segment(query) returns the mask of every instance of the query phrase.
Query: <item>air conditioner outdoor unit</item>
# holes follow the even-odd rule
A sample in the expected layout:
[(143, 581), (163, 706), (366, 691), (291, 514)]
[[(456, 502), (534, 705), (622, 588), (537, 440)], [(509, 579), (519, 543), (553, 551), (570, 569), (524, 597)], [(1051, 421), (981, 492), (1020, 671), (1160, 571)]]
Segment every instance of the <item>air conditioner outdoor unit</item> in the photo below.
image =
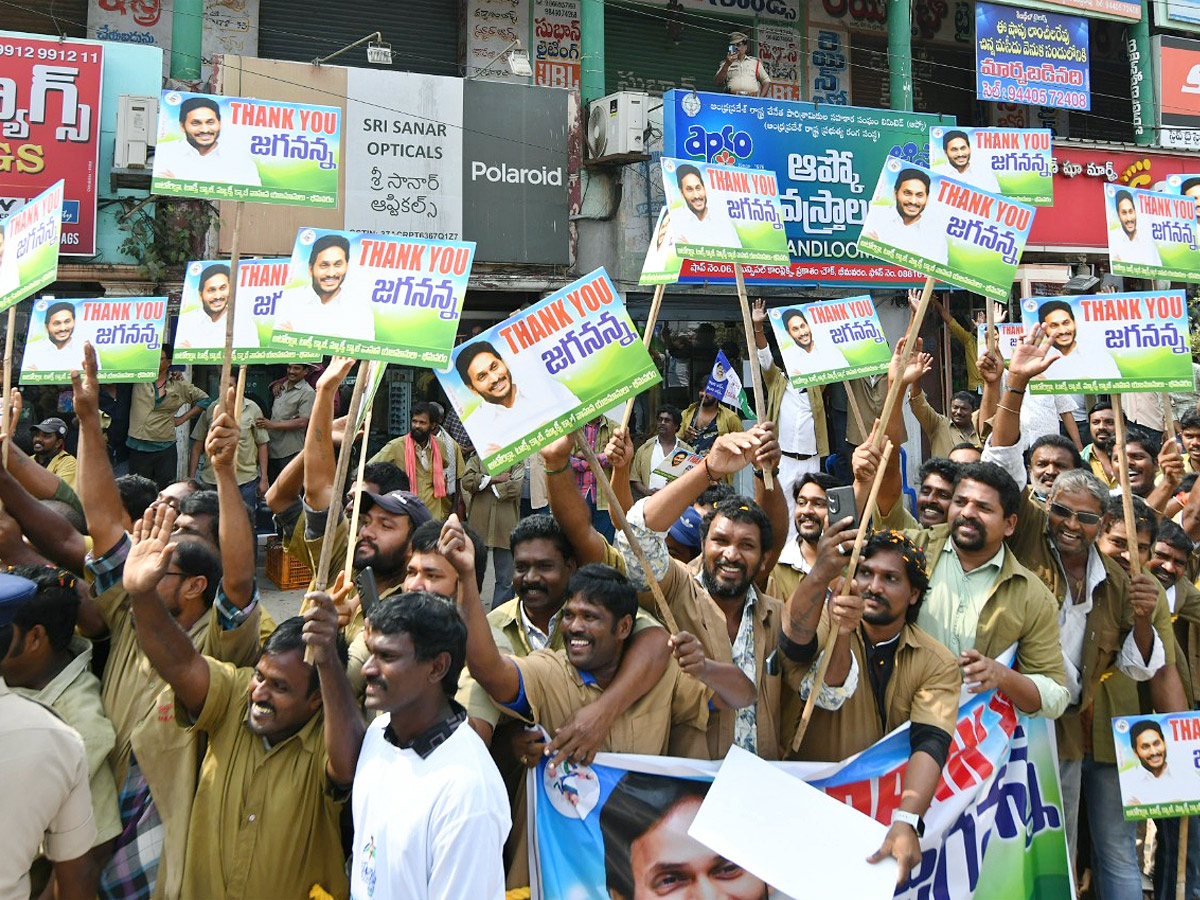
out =
[(114, 168), (146, 168), (148, 159), (148, 149), (156, 143), (157, 111), (158, 98), (153, 96), (120, 95), (117, 116), (117, 130), (114, 152)]
[(632, 92), (624, 91), (608, 95), (590, 103), (586, 138), (588, 154), (590, 159), (626, 154), (645, 153), (645, 134), (647, 123), (648, 95), (643, 92)]

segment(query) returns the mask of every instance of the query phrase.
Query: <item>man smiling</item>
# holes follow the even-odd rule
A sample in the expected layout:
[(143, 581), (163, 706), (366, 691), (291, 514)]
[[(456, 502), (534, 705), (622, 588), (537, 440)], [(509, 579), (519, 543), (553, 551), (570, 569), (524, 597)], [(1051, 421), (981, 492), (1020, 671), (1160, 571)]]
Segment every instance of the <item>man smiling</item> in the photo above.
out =
[(275, 326), (277, 330), (359, 341), (373, 341), (375, 337), (374, 315), (368, 297), (345, 292), (345, 284), (350, 268), (350, 241), (340, 233), (328, 233), (315, 239), (309, 251), (308, 270), (310, 281), (308, 285), (285, 291), (276, 314)]
[(913, 168), (905, 168), (898, 173), (894, 185), (894, 206), (887, 209), (873, 205), (864, 224), (864, 235), (900, 250), (945, 265), (948, 260), (948, 247), (944, 226), (928, 212), (931, 181), (926, 172)]
[(684, 208), (672, 219), (677, 243), (681, 243), (715, 247), (741, 248), (741, 240), (736, 229), (725, 212), (710, 204), (708, 193), (701, 171), (697, 166), (686, 164), (678, 166), (675, 173), (679, 192), (684, 201)]
[[(200, 305), (189, 310), (180, 317), (176, 333), (176, 346), (184, 348), (220, 348), (224, 346), (227, 326), (228, 303), (231, 287), (229, 265), (216, 263), (203, 268), (197, 283)], [(233, 346), (239, 348), (257, 348), (259, 344), (257, 330), (250, 316), (235, 316)]]
[(204, 96), (192, 96), (180, 103), (178, 119), (183, 133), (183, 140), (164, 141), (157, 146), (154, 162), (154, 176), (160, 178), (217, 182), (246, 186), (261, 186), (261, 180), (255, 163), (245, 150), (220, 144), (222, 125), (220, 105), (216, 98)]
[(1041, 305), (1038, 310), (1038, 320), (1043, 326), (1052, 348), (1057, 354), (1042, 377), (1048, 379), (1096, 379), (1121, 377), (1121, 372), (1110, 354), (1104, 351), (1083, 353), (1079, 351), (1077, 324), (1071, 304), (1064, 300), (1051, 300)]

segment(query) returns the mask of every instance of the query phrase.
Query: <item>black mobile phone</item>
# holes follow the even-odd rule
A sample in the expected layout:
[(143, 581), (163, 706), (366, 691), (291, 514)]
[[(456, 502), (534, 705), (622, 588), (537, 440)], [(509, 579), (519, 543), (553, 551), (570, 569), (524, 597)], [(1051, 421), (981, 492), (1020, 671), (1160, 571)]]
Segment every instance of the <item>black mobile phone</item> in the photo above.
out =
[(380, 601), (372, 568), (368, 566), (359, 572), (354, 580), (364, 617), (369, 618), (374, 608)]
[(831, 488), (827, 491), (828, 511), (828, 521), (830, 525), (840, 521), (848, 516), (852, 517), (854, 527), (859, 526), (859, 519), (853, 486), (840, 486)]

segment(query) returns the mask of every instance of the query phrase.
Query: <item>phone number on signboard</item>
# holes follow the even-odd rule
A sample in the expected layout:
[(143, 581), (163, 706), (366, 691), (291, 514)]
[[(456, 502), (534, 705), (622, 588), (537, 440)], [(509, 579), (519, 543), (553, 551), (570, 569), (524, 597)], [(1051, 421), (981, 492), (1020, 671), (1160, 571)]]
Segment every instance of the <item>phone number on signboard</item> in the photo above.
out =
[(97, 51), (89, 52), (57, 47), (43, 47), (21, 46), (10, 44), (0, 44), (0, 56), (12, 56), (20, 58), (68, 62), (99, 62), (101, 54)]
[(1052, 88), (1040, 88), (1024, 85), (1005, 84), (996, 81), (982, 83), (982, 99), (1015, 102), (1064, 108), (1085, 108), (1088, 104), (1088, 96), (1086, 92), (1078, 91), (1070, 91)]

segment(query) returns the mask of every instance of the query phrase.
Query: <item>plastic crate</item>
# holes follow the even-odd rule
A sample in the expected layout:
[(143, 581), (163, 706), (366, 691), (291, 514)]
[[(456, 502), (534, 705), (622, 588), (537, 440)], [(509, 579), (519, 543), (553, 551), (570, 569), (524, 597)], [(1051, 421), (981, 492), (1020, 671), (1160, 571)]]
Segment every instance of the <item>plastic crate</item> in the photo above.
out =
[(281, 590), (288, 590), (307, 587), (312, 578), (312, 573), (308, 566), (298, 557), (290, 553), (277, 541), (273, 541), (266, 547), (265, 560), (265, 573), (267, 578)]

